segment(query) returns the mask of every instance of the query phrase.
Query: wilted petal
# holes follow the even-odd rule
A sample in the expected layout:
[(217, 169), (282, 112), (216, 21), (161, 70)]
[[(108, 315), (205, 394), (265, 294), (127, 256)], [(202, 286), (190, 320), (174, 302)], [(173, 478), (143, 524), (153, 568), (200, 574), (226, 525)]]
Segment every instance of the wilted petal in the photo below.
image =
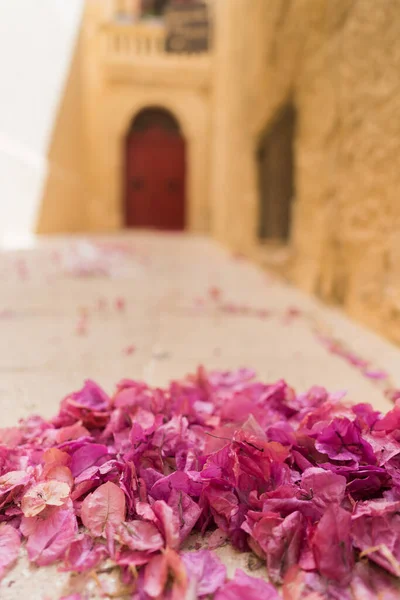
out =
[(163, 538), (156, 526), (152, 523), (144, 521), (135, 520), (128, 522), (122, 522), (118, 530), (119, 538), (120, 543), (135, 551), (156, 551), (162, 548), (164, 544)]
[(178, 518), (180, 527), (180, 544), (184, 541), (191, 532), (196, 524), (202, 512), (202, 510), (198, 504), (187, 494), (173, 490), (170, 495), (168, 503), (173, 509)]
[(144, 573), (144, 583), (143, 590), (152, 598), (157, 598), (161, 596), (167, 581), (168, 573), (168, 565), (166, 557), (164, 554), (159, 554), (151, 559), (151, 561), (146, 565)]
[(7, 524), (0, 525), (0, 579), (3, 577), (6, 570), (18, 557), (21, 541), (20, 543), (20, 537), (15, 528)]
[[(342, 587), (334, 581), (329, 580), (323, 577), (316, 572), (307, 572), (302, 570), (298, 567), (294, 565), (288, 572), (285, 577), (282, 589), (283, 600), (355, 600), (352, 595), (347, 589)], [(359, 600), (365, 600), (360, 598)]]
[(302, 476), (301, 483), (301, 488), (317, 507), (323, 510), (332, 503), (340, 504), (344, 498), (346, 487), (346, 478), (333, 472), (318, 468), (313, 467), (305, 470)]
[(101, 460), (103, 462), (107, 459), (108, 453), (108, 449), (106, 445), (87, 443), (73, 454), (71, 464), (71, 472), (75, 478), (88, 468), (99, 464)]
[(72, 542), (67, 551), (65, 557), (65, 566), (63, 570), (69, 570), (79, 573), (91, 570), (97, 566), (107, 555), (107, 551), (104, 545), (96, 543), (90, 535), (84, 534), (78, 539)]
[(376, 500), (378, 501), (360, 502), (357, 506), (352, 519), (351, 530), (354, 545), (366, 556), (371, 560), (398, 577), (400, 577), (400, 502), (389, 502), (385, 500)]
[(375, 600), (379, 598), (383, 600), (398, 600), (400, 592), (398, 580), (396, 580), (385, 572), (370, 563), (359, 562), (355, 566), (350, 587), (352, 594), (352, 600)]
[(34, 517), (44, 510), (48, 506), (62, 506), (68, 498), (70, 493), (70, 487), (67, 483), (54, 480), (50, 480), (45, 482), (39, 483), (28, 490), (22, 498), (21, 509), (26, 517)]
[(361, 460), (371, 464), (376, 464), (376, 458), (370, 444), (362, 438), (360, 430), (355, 423), (344, 417), (340, 418), (336, 418), (318, 434), (315, 446), (318, 451), (322, 453), (326, 453), (331, 459), (343, 461), (357, 461)]
[(40, 516), (34, 517), (24, 517), (21, 524), (21, 532), (29, 538), (26, 546), (30, 560), (40, 566), (49, 565), (61, 558), (73, 540), (77, 530), (77, 524), (75, 516), (71, 508), (53, 508), (44, 520)]
[(55, 439), (58, 444), (66, 443), (65, 442), (82, 438), (89, 437), (90, 434), (87, 428), (83, 426), (81, 422), (77, 422), (71, 425), (63, 427), (57, 430)]
[(305, 521), (303, 515), (299, 512), (294, 512), (273, 528), (271, 535), (266, 546), (266, 556), (267, 568), (269, 576), (274, 583), (282, 583), (282, 578), (289, 568), (298, 563), (302, 543), (305, 531)]
[(226, 568), (215, 554), (207, 550), (202, 550), (195, 552), (189, 552), (182, 554), (182, 559), (185, 566), (189, 580), (195, 582), (195, 589), (198, 597), (206, 596), (215, 592), (222, 586), (226, 578)]
[(125, 496), (122, 490), (118, 486), (111, 482), (107, 482), (99, 487), (92, 493), (88, 495), (82, 503), (81, 514), (81, 518), (83, 523), (93, 535), (100, 536), (104, 534), (106, 525), (109, 523), (114, 526), (118, 526), (125, 518)]
[(178, 548), (180, 539), (179, 534), (180, 529), (178, 516), (168, 504), (162, 500), (158, 500), (151, 506), (158, 520), (167, 545), (171, 548)]
[(53, 480), (66, 483), (71, 489), (74, 484), (74, 480), (71, 472), (69, 467), (63, 466), (55, 466), (47, 471), (46, 476), (46, 480)]
[(350, 538), (351, 514), (338, 506), (330, 505), (319, 522), (312, 540), (312, 547), (317, 567), (320, 573), (327, 578), (338, 582), (343, 585), (347, 585), (351, 578), (352, 569), (354, 565), (354, 555)]
[(247, 575), (240, 569), (236, 569), (234, 578), (222, 586), (220, 590), (218, 590), (213, 600), (280, 600), (280, 597), (277, 591), (273, 586), (262, 579), (258, 578), (254, 578)]
[(26, 471), (10, 471), (0, 477), (0, 505), (2, 500), (2, 499), (15, 489), (25, 485), (30, 481), (30, 477)]

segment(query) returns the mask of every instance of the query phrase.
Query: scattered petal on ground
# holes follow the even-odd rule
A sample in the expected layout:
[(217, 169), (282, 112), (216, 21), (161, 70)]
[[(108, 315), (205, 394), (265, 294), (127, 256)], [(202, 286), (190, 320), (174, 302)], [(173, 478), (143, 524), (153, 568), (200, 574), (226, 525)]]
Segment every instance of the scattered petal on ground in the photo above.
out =
[[(253, 371), (244, 368), (233, 372), (208, 372), (201, 366), (197, 372), (160, 390), (130, 379), (122, 380), (111, 397), (89, 379), (80, 390), (64, 397), (57, 415), (49, 421), (33, 416), (14, 427), (0, 430), (0, 577), (15, 560), (22, 540), (30, 561), (39, 567), (59, 562), (61, 571), (95, 574), (106, 560), (120, 571), (122, 588), (134, 598), (148, 599), (214, 598), (218, 600), (279, 600), (275, 585), (282, 586), (283, 599), (344, 600), (373, 597), (378, 580), (389, 599), (398, 591), (393, 576), (400, 577), (400, 403), (384, 416), (365, 403), (351, 406), (343, 396), (316, 386), (300, 395), (283, 380), (267, 384), (255, 380)], [(228, 542), (239, 552), (252, 552), (265, 566), (270, 583), (237, 570), (232, 580), (212, 550)], [(183, 551), (190, 535), (208, 540), (208, 548), (193, 552)]]
[(128, 345), (123, 349), (123, 353), (128, 356), (133, 354), (135, 352), (136, 348), (134, 345)]

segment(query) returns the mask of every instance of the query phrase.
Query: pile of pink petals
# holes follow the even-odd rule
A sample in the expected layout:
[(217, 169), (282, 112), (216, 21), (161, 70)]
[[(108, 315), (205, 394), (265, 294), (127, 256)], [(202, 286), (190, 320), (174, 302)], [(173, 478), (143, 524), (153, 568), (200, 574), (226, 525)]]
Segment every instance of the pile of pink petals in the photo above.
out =
[[(23, 543), (32, 564), (42, 566), (58, 562), (62, 571), (95, 573), (106, 561), (120, 571), (121, 584), (130, 598), (139, 600), (212, 598), (216, 600), (347, 599), (399, 598), (397, 579), (400, 573), (400, 402), (385, 417), (367, 404), (353, 405), (319, 387), (299, 395), (283, 381), (268, 385), (255, 381), (251, 370), (206, 373), (201, 367), (196, 374), (162, 389), (154, 389), (139, 381), (123, 380), (111, 398), (91, 380), (61, 402), (59, 414), (49, 422), (34, 416), (20, 423), (18, 427), (0, 430), (0, 577), (16, 559)], [(266, 566), (269, 582), (237, 570), (231, 580), (214, 550), (229, 541), (239, 552), (252, 551)], [(207, 540), (207, 549), (188, 551), (188, 535), (197, 533), (197, 540)]]

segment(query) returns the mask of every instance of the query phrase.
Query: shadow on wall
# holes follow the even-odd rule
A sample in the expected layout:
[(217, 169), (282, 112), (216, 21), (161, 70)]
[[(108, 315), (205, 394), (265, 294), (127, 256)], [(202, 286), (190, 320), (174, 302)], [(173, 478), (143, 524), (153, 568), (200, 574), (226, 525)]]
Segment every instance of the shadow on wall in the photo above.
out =
[(69, 70), (54, 126), (48, 152), (48, 170), (46, 180), (43, 186), (43, 191), (36, 228), (37, 233), (72, 232), (85, 230), (87, 225), (86, 204), (84, 200), (87, 192), (85, 183), (82, 116), (81, 49), (82, 45), (82, 36), (81, 31), (76, 42)]

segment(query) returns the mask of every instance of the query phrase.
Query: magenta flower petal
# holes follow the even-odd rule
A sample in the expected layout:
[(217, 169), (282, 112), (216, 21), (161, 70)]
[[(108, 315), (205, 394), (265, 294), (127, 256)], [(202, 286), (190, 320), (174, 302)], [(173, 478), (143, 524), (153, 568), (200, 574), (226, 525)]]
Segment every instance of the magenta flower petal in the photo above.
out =
[(14, 527), (6, 524), (0, 525), (0, 579), (4, 576), (5, 570), (14, 563), (18, 556), (21, 543), (20, 540), (20, 536)]
[(70, 467), (73, 476), (76, 477), (79, 475), (85, 470), (106, 460), (109, 452), (107, 446), (99, 444), (87, 443), (73, 453)]
[(302, 476), (301, 483), (301, 487), (308, 498), (312, 499), (313, 504), (322, 510), (326, 509), (330, 504), (335, 503), (340, 504), (344, 498), (346, 489), (346, 479), (345, 477), (323, 469), (314, 467), (306, 469)]
[(107, 555), (106, 547), (102, 544), (98, 544), (90, 535), (84, 534), (73, 541), (67, 550), (65, 557), (65, 564), (63, 570), (69, 571), (73, 571), (77, 573), (85, 572), (94, 569)]
[(208, 550), (202, 550), (195, 552), (187, 552), (182, 555), (182, 560), (185, 566), (189, 580), (194, 582), (197, 597), (207, 596), (216, 592), (224, 584), (226, 577), (226, 568), (217, 557), (216, 555)]
[(159, 527), (164, 536), (166, 545), (173, 549), (177, 548), (179, 545), (180, 534), (179, 533), (180, 528), (179, 517), (169, 505), (164, 500), (157, 500), (152, 506), (153, 511), (157, 518), (159, 523)]
[(28, 490), (22, 498), (21, 509), (26, 517), (34, 517), (44, 510), (48, 506), (62, 506), (70, 496), (70, 485), (67, 483), (54, 480), (44, 482), (39, 483)]
[(28, 552), (29, 559), (39, 566), (49, 565), (63, 557), (67, 549), (74, 539), (77, 529), (77, 523), (76, 518), (71, 508), (56, 507), (49, 512), (46, 518), (43, 519), (40, 515), (36, 517), (24, 517), (21, 524), (21, 531), (28, 539), (26, 547)]
[[(101, 568), (103, 560), (117, 568), (131, 600), (176, 600), (212, 597), (217, 600), (279, 598), (276, 588), (262, 579), (252, 578), (239, 571), (227, 582), (225, 568), (209, 550), (227, 542), (240, 551), (252, 550), (265, 565), (270, 582), (282, 586), (283, 600), (368, 600), (380, 593), (393, 600), (392, 574), (400, 577), (400, 403), (384, 416), (367, 404), (352, 406), (343, 399), (343, 392), (332, 394), (318, 385), (299, 395), (283, 379), (273, 383), (257, 382), (249, 369), (209, 373), (201, 366), (196, 372), (159, 390), (139, 381), (123, 380), (111, 398), (91, 380), (62, 401), (58, 416), (49, 421), (35, 415), (23, 420), (18, 426), (0, 430), (0, 576), (16, 558), (21, 539), (31, 562), (39, 566), (59, 561), (61, 570), (81, 573)], [(209, 549), (179, 554), (187, 537), (195, 533), (208, 541)], [(333, 351), (361, 369), (372, 369), (358, 357), (332, 341)], [(235, 303), (236, 314), (259, 315), (256, 308)]]
[(359, 503), (356, 508), (353, 515), (351, 527), (351, 533), (354, 541), (354, 545), (371, 560), (398, 577), (400, 577), (400, 502), (391, 502), (382, 499)]
[(127, 546), (129, 549), (137, 551), (149, 551), (153, 552), (161, 549), (164, 545), (164, 539), (155, 525), (146, 521), (133, 520), (135, 521), (122, 522), (118, 530), (118, 537), (121, 544)]
[(350, 582), (352, 571), (354, 564), (354, 556), (350, 536), (351, 514), (338, 506), (331, 504), (326, 511), (317, 526), (312, 541), (312, 547), (317, 568), (322, 575), (328, 579), (336, 581), (342, 585), (346, 585)]
[(94, 536), (103, 536), (107, 525), (117, 526), (124, 520), (126, 506), (124, 493), (118, 486), (111, 482), (107, 482), (99, 487), (92, 493), (87, 496), (83, 502), (81, 510), (81, 518), (83, 523)]
[(241, 570), (237, 568), (234, 578), (225, 584), (215, 595), (215, 600), (271, 600), (280, 600), (280, 597), (276, 589), (270, 584), (259, 578), (254, 578), (247, 575)]

